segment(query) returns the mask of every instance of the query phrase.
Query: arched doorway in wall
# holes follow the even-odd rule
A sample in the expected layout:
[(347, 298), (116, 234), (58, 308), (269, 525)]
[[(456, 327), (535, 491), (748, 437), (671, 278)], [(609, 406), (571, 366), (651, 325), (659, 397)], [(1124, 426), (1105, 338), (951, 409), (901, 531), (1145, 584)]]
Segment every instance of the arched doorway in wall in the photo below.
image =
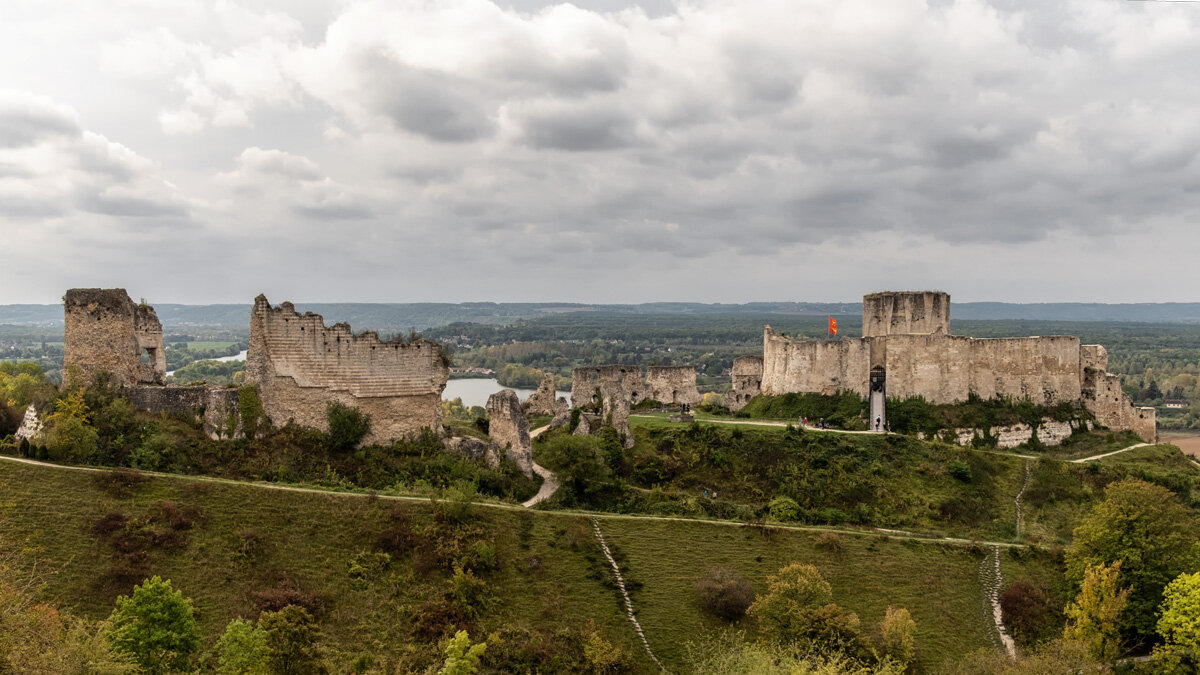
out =
[(887, 430), (887, 424), (885, 404), (886, 400), (886, 369), (882, 366), (876, 366), (870, 369), (869, 384), (870, 410), (869, 425), (872, 430), (882, 433)]

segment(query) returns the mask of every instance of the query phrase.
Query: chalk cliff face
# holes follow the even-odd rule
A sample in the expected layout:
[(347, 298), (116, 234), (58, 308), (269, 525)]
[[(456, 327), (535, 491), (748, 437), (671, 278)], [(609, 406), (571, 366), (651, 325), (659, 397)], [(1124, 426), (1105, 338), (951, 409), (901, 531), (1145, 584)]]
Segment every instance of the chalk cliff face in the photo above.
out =
[(440, 429), (441, 419), (441, 395), (448, 378), (448, 369), (437, 343), (420, 338), (410, 342), (381, 340), (373, 331), (355, 336), (347, 323), (326, 327), (321, 316), (313, 313), (297, 314), (290, 302), (274, 308), (262, 294), (256, 298), (251, 320), (246, 382), (257, 385), (266, 415), (277, 425), (292, 420), (301, 425), (327, 430), (326, 411), (329, 402), (337, 401), (365, 412), (372, 417), (372, 428), (366, 442), (383, 442), (414, 434), (422, 428)]
[(1156, 440), (1156, 414), (1153, 408), (1136, 408), (1120, 389), (1118, 377), (1106, 374), (1107, 357), (1102, 346), (1081, 344), (1075, 336), (980, 339), (949, 334), (949, 296), (941, 292), (877, 293), (864, 297), (863, 314), (864, 337), (832, 340), (791, 339), (765, 326), (761, 370), (745, 356), (735, 362), (732, 390), (726, 401), (736, 410), (758, 393), (777, 395), (794, 392), (822, 393), (854, 392), (867, 397), (872, 370), (884, 378), (886, 395), (894, 399), (921, 396), (931, 403), (942, 404), (967, 400), (972, 394), (986, 400), (1002, 396), (1047, 405), (1065, 402), (1083, 403), (1097, 418), (1099, 423), (1115, 430), (1132, 430), (1148, 441)]
[(153, 308), (147, 305), (134, 303), (124, 289), (93, 289), (70, 289), (64, 297), (64, 368), (66, 372), (76, 371), (87, 380), (99, 372), (107, 372), (118, 382), (123, 384), (154, 383), (161, 384), (165, 381), (166, 362), (162, 338), (162, 327)]

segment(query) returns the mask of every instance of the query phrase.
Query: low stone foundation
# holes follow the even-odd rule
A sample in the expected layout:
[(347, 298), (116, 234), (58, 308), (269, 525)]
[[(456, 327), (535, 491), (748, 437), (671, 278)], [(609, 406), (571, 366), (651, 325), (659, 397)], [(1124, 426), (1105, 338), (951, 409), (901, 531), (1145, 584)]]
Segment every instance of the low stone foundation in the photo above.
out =
[(126, 386), (124, 392), (134, 406), (140, 409), (153, 412), (182, 414), (196, 417), (202, 421), (204, 431), (211, 439), (234, 438), (242, 434), (238, 402), (238, 390), (234, 389), (203, 386)]
[[(1042, 420), (1037, 427), (1037, 439), (1044, 445), (1053, 447), (1061, 445), (1063, 441), (1082, 428), (1090, 431), (1094, 425), (1089, 421), (1084, 423), (1081, 428), (1078, 423), (1056, 421), (1047, 418)], [(1033, 436), (1034, 428), (1026, 423), (996, 427), (989, 431), (997, 440), (996, 447), (1000, 449), (1010, 449), (1029, 442)], [(956, 445), (969, 446), (977, 436), (981, 437), (985, 434), (981, 428), (958, 428), (953, 431)], [(924, 438), (924, 434), (918, 433), (918, 438)]]

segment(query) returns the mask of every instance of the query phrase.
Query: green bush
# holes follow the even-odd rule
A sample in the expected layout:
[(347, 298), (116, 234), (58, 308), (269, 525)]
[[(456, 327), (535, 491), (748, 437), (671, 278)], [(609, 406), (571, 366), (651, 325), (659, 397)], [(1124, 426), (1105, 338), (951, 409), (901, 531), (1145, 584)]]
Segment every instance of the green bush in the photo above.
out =
[(331, 449), (337, 452), (346, 452), (355, 448), (369, 434), (371, 426), (371, 420), (370, 416), (352, 407), (333, 401), (328, 404), (326, 414), (329, 430), (328, 435)]
[(966, 483), (971, 483), (973, 476), (970, 464), (962, 460), (955, 460), (948, 465), (947, 469), (949, 474), (956, 479)]
[(777, 496), (770, 501), (768, 505), (768, 510), (772, 519), (783, 522), (793, 521), (797, 519), (800, 513), (800, 507), (796, 501), (786, 496)]

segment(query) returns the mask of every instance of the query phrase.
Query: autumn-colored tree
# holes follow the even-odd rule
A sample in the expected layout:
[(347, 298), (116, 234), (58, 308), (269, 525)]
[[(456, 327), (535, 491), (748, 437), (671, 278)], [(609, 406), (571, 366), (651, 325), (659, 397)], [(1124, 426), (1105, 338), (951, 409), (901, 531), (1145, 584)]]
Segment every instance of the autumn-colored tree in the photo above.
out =
[(1079, 595), (1066, 608), (1067, 623), (1063, 635), (1064, 639), (1084, 644), (1092, 657), (1104, 661), (1110, 661), (1119, 655), (1120, 645), (1119, 616), (1126, 605), (1130, 592), (1129, 588), (1118, 588), (1122, 563), (1118, 562), (1111, 565), (1096, 565), (1085, 570), (1083, 583)]

